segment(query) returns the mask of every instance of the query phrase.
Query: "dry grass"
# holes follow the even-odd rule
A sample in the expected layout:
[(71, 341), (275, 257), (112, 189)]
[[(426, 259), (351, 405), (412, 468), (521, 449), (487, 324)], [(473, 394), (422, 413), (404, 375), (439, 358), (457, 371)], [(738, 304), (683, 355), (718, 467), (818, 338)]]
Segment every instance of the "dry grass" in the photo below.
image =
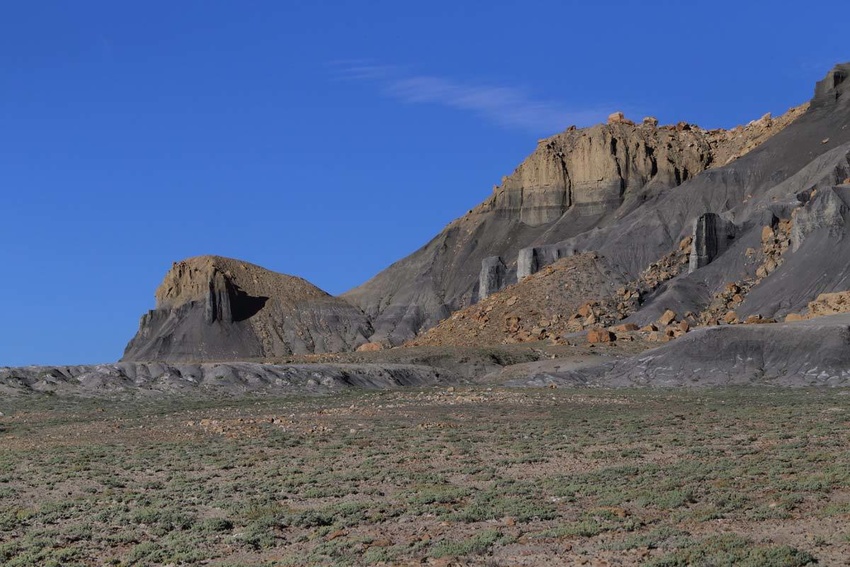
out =
[(0, 405), (0, 565), (351, 565), (374, 564), (548, 565), (554, 562), (596, 565), (772, 565), (839, 564), (849, 555), (850, 483), (850, 400), (844, 391), (767, 390), (663, 391), (516, 390), (479, 388), (344, 394), (325, 398), (271, 399), (206, 402), (172, 400), (140, 402), (134, 405), (39, 398), (0, 401)]

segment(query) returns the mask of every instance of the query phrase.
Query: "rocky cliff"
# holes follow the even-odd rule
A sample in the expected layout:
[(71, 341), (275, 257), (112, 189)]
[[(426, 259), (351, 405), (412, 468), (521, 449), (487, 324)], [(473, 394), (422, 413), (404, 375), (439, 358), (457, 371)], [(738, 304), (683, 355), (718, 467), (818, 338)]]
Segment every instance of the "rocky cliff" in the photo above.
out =
[[(637, 125), (619, 114), (612, 115), (608, 123), (584, 129), (569, 128), (565, 132), (540, 141), (535, 151), (476, 208), (455, 221), (421, 249), (393, 265), (364, 284), (342, 296), (360, 307), (370, 318), (375, 329), (374, 339), (399, 344), (461, 309), (563, 257), (582, 251), (595, 251), (605, 244), (593, 236), (602, 228), (616, 226), (624, 233), (629, 215), (661, 200), (668, 192), (715, 168), (734, 167), (738, 160), (776, 135), (805, 113), (808, 105), (802, 105), (775, 119), (769, 115), (731, 130), (707, 130), (685, 123), (659, 127), (656, 120), (647, 118)], [(623, 265), (613, 262), (611, 268), (623, 277), (634, 277), (678, 243), (683, 225), (677, 224), (663, 239), (654, 238)], [(708, 211), (700, 205), (687, 222)]]
[(345, 301), (333, 297), (303, 279), (273, 272), (245, 262), (214, 256), (202, 256), (175, 263), (155, 293), (156, 307), (142, 317), (138, 334), (129, 342), (122, 361), (150, 360), (181, 361), (241, 359), (351, 350), (364, 342), (373, 332), (368, 320), (360, 310)]
[[(787, 125), (743, 156), (729, 155), (727, 165), (709, 168), (676, 186), (644, 192), (639, 206), (629, 207), (626, 198), (613, 216), (603, 217), (588, 230), (559, 241), (554, 229), (545, 234), (551, 241), (519, 249), (515, 267), (526, 287), (543, 285), (528, 276), (562, 258), (585, 252), (598, 254), (598, 263), (624, 284), (624, 296), (639, 298), (626, 304), (600, 289), (584, 298), (606, 308), (594, 314), (608, 325), (620, 320), (643, 327), (657, 323), (667, 311), (694, 324), (736, 324), (748, 321), (760, 323), (799, 312), (820, 294), (850, 289), (850, 221), (850, 193), (850, 83), (843, 80), (845, 66), (839, 66), (819, 83), (811, 106)], [(440, 337), (445, 344), (456, 342), (446, 330), (452, 320), (441, 323), (423, 338)], [(503, 301), (513, 288), (498, 292), (489, 285), (487, 301)], [(688, 242), (690, 258), (672, 256)], [(730, 149), (720, 145), (713, 155)], [(540, 295), (533, 288), (525, 292), (531, 296)], [(488, 334), (486, 329), (474, 329), (477, 334)], [(568, 208), (562, 219), (573, 213)]]

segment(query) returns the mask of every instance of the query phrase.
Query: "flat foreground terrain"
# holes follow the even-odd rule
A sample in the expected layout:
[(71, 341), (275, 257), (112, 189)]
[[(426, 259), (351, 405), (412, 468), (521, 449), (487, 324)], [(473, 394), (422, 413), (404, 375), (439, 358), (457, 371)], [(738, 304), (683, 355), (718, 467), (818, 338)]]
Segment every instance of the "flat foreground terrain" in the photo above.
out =
[(458, 388), (345, 393), (327, 397), (215, 401), (144, 401), (124, 403), (32, 397), (0, 402), (0, 565), (300, 565), (319, 564), (552, 565), (845, 565), (850, 557), (850, 397), (845, 390), (722, 389), (703, 391), (656, 391)]

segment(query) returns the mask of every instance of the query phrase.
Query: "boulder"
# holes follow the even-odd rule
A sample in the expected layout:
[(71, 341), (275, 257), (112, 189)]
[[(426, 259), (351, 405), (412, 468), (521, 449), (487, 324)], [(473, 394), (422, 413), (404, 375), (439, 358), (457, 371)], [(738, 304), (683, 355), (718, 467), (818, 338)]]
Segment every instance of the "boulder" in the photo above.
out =
[(647, 340), (651, 342), (666, 342), (670, 340), (670, 336), (668, 336), (666, 332), (654, 331), (647, 335)]
[(623, 112), (619, 111), (613, 113), (608, 116), (607, 123), (610, 125), (617, 124), (621, 124), (634, 125), (634, 122), (626, 118)]
[(587, 334), (587, 338), (588, 342), (592, 344), (603, 343), (608, 343), (612, 342), (616, 340), (616, 336), (607, 329), (594, 328), (589, 330)]
[(590, 302), (584, 304), (578, 309), (577, 314), (583, 318), (587, 318), (593, 316), (593, 312), (592, 303), (588, 303)]
[(657, 322), (662, 326), (666, 326), (670, 324), (677, 319), (677, 315), (674, 311), (667, 309), (661, 316)]

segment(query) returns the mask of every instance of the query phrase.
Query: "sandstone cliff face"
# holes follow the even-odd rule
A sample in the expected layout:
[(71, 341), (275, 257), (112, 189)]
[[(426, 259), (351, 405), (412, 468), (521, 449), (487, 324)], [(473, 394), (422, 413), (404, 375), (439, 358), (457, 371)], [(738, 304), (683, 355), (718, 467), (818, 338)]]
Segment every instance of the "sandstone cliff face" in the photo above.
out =
[(123, 360), (156, 360), (177, 361), (257, 358), (297, 354), (351, 350), (365, 342), (372, 329), (365, 315), (358, 309), (342, 300), (334, 298), (301, 278), (275, 273), (245, 262), (214, 256), (202, 256), (174, 264), (155, 293), (157, 307), (142, 317), (138, 334), (128, 345)]
[(724, 165), (743, 155), (786, 126), (803, 113), (808, 105), (801, 105), (775, 120), (769, 114), (747, 125), (730, 130), (707, 130), (685, 123), (658, 127), (656, 121), (648, 119), (641, 125), (619, 121), (584, 129), (571, 129), (552, 137), (539, 141), (537, 148), (516, 170), (494, 189), (494, 195), (487, 203), (489, 209), (532, 226), (550, 223), (558, 219), (572, 206), (587, 214), (595, 214), (619, 207), (628, 194), (638, 193), (647, 186), (662, 188), (677, 186), (708, 168)]
[(573, 206), (585, 213), (594, 214), (619, 207), (626, 193), (638, 191), (652, 181), (661, 186), (676, 185), (708, 167), (713, 157), (707, 133), (698, 129), (678, 130), (674, 127), (658, 128), (650, 125), (608, 124), (580, 130), (570, 130), (539, 142), (538, 148), (494, 191), (491, 210), (533, 226), (554, 222)]

